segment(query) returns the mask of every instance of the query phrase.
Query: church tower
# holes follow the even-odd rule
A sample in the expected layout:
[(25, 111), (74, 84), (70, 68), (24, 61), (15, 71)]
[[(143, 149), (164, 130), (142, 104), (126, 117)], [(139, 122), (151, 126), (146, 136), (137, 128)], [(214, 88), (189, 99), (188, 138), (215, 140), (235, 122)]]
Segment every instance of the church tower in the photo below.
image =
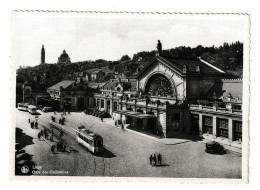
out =
[(42, 45), (41, 54), (41, 64), (44, 64), (45, 62), (45, 52), (44, 45)]

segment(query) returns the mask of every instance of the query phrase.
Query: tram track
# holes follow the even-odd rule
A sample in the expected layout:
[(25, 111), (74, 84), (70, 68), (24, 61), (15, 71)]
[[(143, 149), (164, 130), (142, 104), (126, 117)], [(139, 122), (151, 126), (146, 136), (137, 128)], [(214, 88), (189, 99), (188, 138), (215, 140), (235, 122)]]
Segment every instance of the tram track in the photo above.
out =
[(74, 154), (73, 158), (74, 162), (73, 161), (74, 165), (74, 168), (72, 174), (74, 177), (75, 175), (78, 170), (79, 165), (78, 161), (79, 163), (78, 158), (78, 154), (76, 154), (78, 153)]
[[(106, 166), (105, 158), (103, 157), (100, 158), (102, 159), (96, 159), (99, 158), (91, 153), (92, 152), (87, 151), (91, 156), (93, 160), (93, 167), (94, 165), (93, 171), (93, 175), (91, 176), (105, 176)], [(50, 130), (52, 129), (61, 130), (65, 132), (65, 134), (69, 135), (69, 136), (73, 137), (76, 135), (69, 130), (65, 129), (66, 128), (58, 125), (58, 124), (48, 121), (45, 119), (41, 121), (42, 128), (43, 127)], [(74, 153), (74, 169), (72, 173), (74, 173), (71, 175), (75, 175), (76, 174), (79, 167), (79, 155), (78, 155), (80, 152), (76, 153)], [(83, 155), (86, 164), (85, 168), (86, 169), (82, 172), (84, 176), (87, 172), (87, 159)], [(110, 164), (108, 164), (108, 172), (110, 175)], [(54, 136), (60, 138), (59, 136), (54, 133)], [(100, 174), (98, 174), (98, 169), (101, 169)], [(70, 129), (74, 131), (76, 132), (76, 130), (72, 128)], [(101, 163), (99, 168), (97, 163)], [(45, 125), (46, 123), (48, 126), (48, 127)]]

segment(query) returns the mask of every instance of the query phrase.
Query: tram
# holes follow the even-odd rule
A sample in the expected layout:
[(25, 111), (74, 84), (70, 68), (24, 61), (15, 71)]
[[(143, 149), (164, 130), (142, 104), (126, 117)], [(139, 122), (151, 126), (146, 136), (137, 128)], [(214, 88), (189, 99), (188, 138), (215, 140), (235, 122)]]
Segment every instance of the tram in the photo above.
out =
[(36, 106), (32, 105), (29, 105), (27, 109), (29, 113), (33, 115), (33, 114), (37, 114), (37, 110)]
[(27, 111), (28, 111), (28, 107), (29, 103), (18, 103), (18, 110)]
[(92, 132), (91, 132), (85, 128), (79, 128), (76, 132), (76, 141), (80, 144), (86, 148), (91, 152), (94, 154), (102, 152), (104, 150), (103, 145), (103, 138), (99, 135)]

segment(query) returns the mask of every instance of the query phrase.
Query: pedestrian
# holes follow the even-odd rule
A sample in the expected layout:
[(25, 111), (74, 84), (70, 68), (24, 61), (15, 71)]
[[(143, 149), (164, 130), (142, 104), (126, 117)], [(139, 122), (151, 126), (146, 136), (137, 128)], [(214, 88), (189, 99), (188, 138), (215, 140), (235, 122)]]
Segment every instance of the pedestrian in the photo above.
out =
[(121, 126), (122, 130), (124, 130), (124, 125), (122, 123)]
[(38, 126), (37, 120), (34, 124), (35, 130), (36, 128), (37, 130)]
[(151, 154), (149, 160), (150, 158), (150, 165), (152, 165), (153, 157)]
[(101, 120), (103, 123), (103, 117), (101, 115)]
[(155, 167), (157, 163), (156, 159), (156, 157), (155, 153), (153, 157), (154, 165)]
[(158, 164), (161, 165), (161, 158), (162, 160), (161, 155), (159, 152), (158, 157)]
[(53, 144), (51, 147), (51, 151), (53, 154), (55, 150), (55, 146)]
[(30, 117), (28, 120), (30, 124)]
[(60, 142), (58, 142), (57, 145), (57, 151), (60, 151)]
[(45, 139), (47, 139), (47, 134), (48, 136), (46, 129), (43, 130), (43, 131)]
[(34, 122), (31, 122), (31, 127), (33, 130), (34, 124)]
[(40, 141), (41, 136), (41, 132), (39, 132), (38, 134), (38, 138)]
[(50, 141), (53, 141), (53, 129), (51, 129), (51, 134)]

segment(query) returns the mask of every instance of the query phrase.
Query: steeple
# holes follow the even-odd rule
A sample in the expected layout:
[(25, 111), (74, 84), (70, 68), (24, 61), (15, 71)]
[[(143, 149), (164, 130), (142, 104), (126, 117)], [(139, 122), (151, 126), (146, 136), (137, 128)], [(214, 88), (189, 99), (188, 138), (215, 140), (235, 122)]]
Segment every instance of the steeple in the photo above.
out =
[(44, 45), (42, 45), (41, 54), (41, 64), (44, 64), (45, 62), (45, 52)]

